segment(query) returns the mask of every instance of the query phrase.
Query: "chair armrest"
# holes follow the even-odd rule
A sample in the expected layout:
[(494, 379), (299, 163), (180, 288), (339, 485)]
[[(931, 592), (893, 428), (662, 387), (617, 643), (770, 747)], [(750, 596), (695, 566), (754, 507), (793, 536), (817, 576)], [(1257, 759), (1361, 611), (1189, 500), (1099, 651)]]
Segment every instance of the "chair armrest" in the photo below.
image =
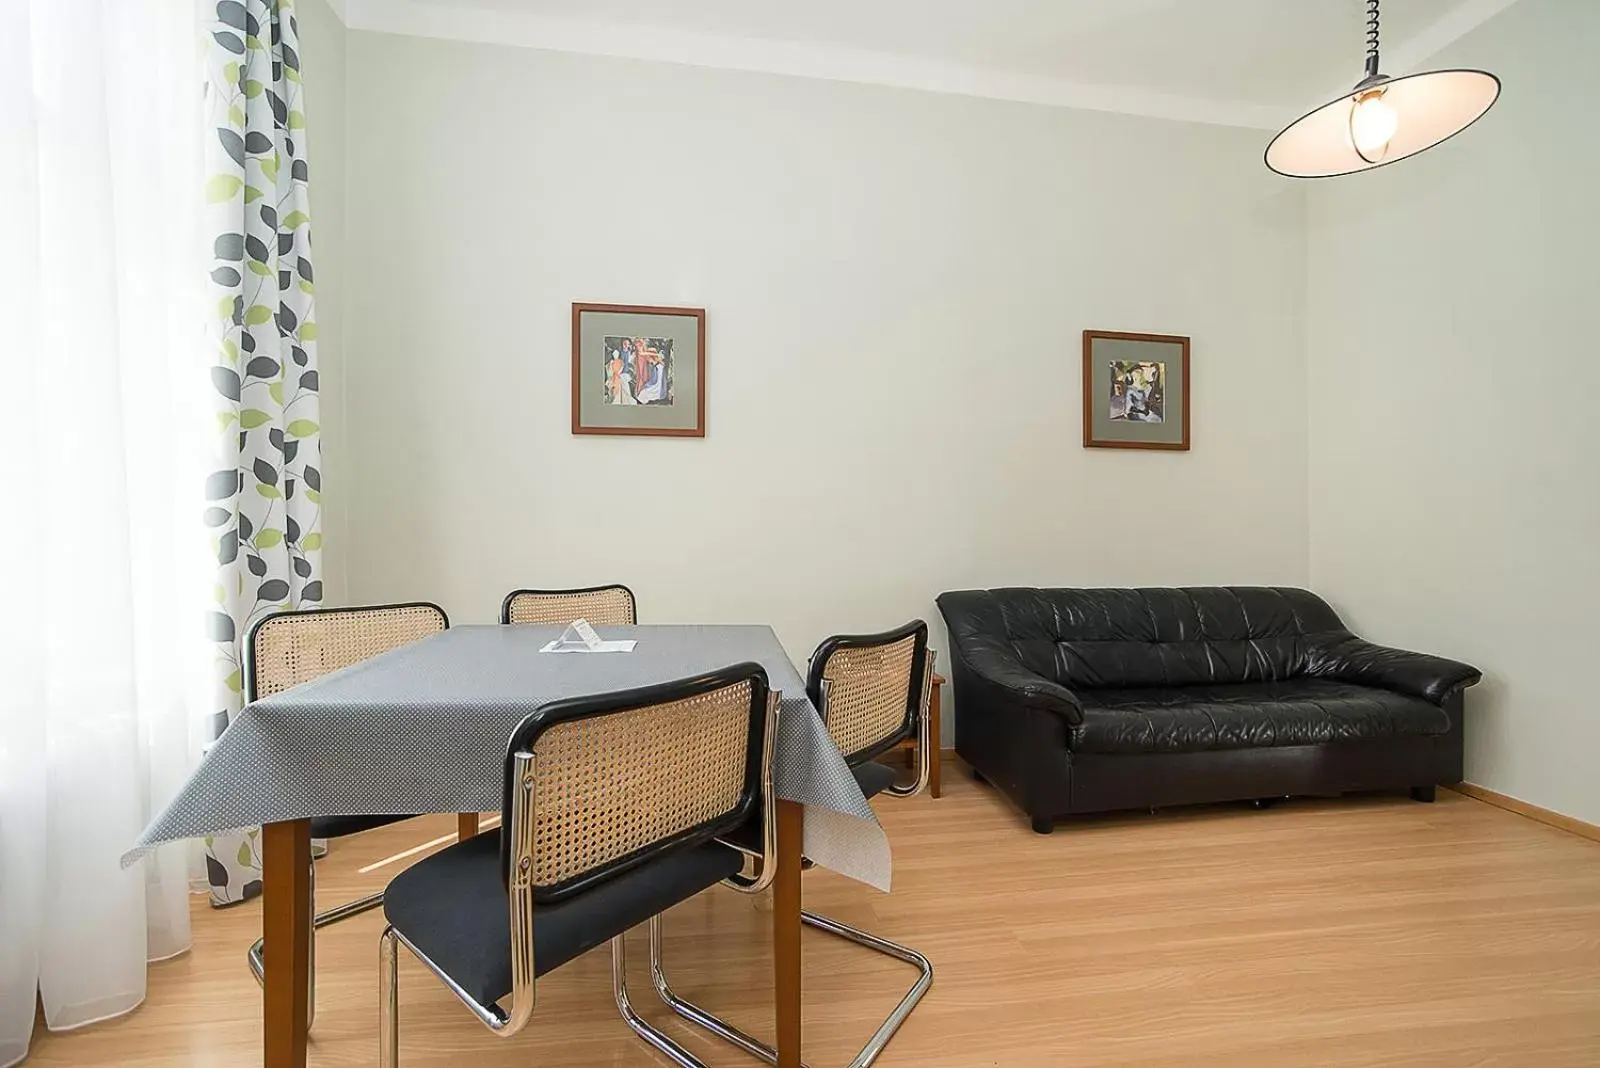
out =
[[(1073, 726), (1083, 723), (1082, 704), (1074, 692), (1029, 669), (1003, 644), (987, 638), (968, 638), (955, 643), (957, 656), (969, 674), (969, 679), (979, 683), (988, 700), (1053, 713)], [(958, 691), (957, 700), (963, 700)]]
[(1482, 672), (1470, 665), (1440, 657), (1382, 646), (1361, 639), (1346, 632), (1313, 636), (1308, 647), (1307, 674), (1408, 694), (1440, 705), (1455, 692), (1480, 681)]

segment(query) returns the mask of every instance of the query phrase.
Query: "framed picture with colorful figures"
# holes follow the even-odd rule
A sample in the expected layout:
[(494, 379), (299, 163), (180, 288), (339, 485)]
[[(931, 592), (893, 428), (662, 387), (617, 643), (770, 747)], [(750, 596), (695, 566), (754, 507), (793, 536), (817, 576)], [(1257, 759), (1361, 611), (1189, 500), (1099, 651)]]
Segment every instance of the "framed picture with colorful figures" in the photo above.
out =
[(572, 434), (705, 437), (705, 310), (698, 308), (576, 303), (572, 305), (572, 375), (571, 408)]
[(1087, 330), (1083, 331), (1083, 444), (1087, 448), (1190, 450), (1190, 340), (1187, 336)]

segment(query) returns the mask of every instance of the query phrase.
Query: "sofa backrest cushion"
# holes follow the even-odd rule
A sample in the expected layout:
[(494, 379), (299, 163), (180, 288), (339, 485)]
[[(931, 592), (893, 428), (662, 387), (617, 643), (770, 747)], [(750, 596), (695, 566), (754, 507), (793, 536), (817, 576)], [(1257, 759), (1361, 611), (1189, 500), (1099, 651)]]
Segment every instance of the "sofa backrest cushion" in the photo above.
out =
[(1200, 587), (1188, 588), (1056, 589), (1010, 588), (944, 593), (938, 601), (958, 650), (964, 639), (1003, 640), (1027, 669), (1072, 689), (1137, 688), (1281, 680), (1305, 673), (1307, 635), (1345, 631), (1337, 614), (1320, 597), (1302, 589), (1275, 587)]

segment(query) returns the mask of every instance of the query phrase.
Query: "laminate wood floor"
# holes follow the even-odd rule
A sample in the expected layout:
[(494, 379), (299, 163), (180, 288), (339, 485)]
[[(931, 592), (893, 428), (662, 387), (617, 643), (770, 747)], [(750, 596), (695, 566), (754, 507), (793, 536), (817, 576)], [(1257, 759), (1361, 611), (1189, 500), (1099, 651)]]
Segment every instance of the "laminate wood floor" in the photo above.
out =
[[(806, 875), (806, 905), (923, 949), (937, 968), (934, 989), (878, 1063), (883, 1068), (1082, 1066), (1577, 1066), (1600, 1065), (1600, 845), (1452, 793), (1427, 806), (1400, 796), (1288, 802), (1262, 813), (1236, 805), (1078, 821), (1039, 837), (994, 793), (951, 766), (943, 799), (886, 800), (878, 807), (896, 850), (896, 891), (887, 897), (821, 870)], [(130, 1016), (69, 1034), (38, 1034), (30, 1068), (99, 1065), (213, 1068), (259, 1064), (260, 995), (244, 964), (244, 950), (259, 930), (259, 903), (216, 912), (195, 899), (193, 952), (152, 968), (148, 1002)], [(414, 960), (402, 964), (402, 1062), (407, 1068), (666, 1065), (628, 1032), (611, 1005), (608, 954), (601, 949), (541, 980), (534, 1024), (510, 1041), (491, 1036)], [(768, 914), (752, 899), (718, 888), (674, 910), (668, 923), (668, 967), (680, 992), (719, 1010), (750, 1031), (771, 1035)], [(910, 981), (910, 969), (812, 931), (806, 932), (806, 1060), (816, 1068), (845, 1064)], [(317, 1068), (373, 1064), (376, 1058), (378, 912), (319, 932), (317, 1012), (309, 1061)], [(429, 817), (340, 842), (317, 869), (323, 906), (381, 886), (393, 867), (362, 875), (356, 869), (454, 829), (453, 817)], [(642, 929), (632, 935), (635, 1004), (713, 1065), (754, 1063), (676, 1020), (650, 991)]]

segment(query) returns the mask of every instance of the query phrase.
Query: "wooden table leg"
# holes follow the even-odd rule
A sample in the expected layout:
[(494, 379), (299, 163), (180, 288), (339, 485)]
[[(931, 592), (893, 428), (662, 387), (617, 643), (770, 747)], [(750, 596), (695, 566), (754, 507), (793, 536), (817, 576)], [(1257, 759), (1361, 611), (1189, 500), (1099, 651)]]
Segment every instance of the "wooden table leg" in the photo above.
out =
[(803, 846), (804, 809), (800, 803), (780, 800), (777, 807), (777, 872), (773, 885), (773, 911), (777, 1068), (801, 1068), (801, 1031), (802, 1009), (801, 969), (801, 877)]
[(941, 795), (941, 756), (942, 752), (941, 735), (941, 680), (936, 675), (933, 686), (929, 711), (930, 721), (929, 788), (932, 797), (938, 799)]
[(308, 819), (267, 824), (262, 829), (264, 1021), (263, 1065), (267, 1068), (305, 1068), (307, 1061), (307, 1038), (309, 1027), (310, 940), (312, 923), (310, 825)]
[(464, 841), (477, 835), (479, 831), (480, 813), (458, 813), (458, 841)]

